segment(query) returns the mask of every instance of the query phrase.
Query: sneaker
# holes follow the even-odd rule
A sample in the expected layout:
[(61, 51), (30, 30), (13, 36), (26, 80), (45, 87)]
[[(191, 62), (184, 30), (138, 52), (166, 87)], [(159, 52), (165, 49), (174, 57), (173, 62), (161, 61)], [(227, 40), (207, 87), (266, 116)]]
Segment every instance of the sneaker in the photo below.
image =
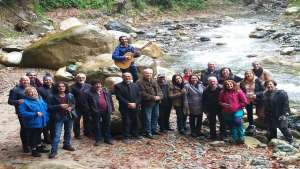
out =
[(154, 131), (153, 133), (152, 131), (152, 135), (162, 135), (158, 132)]
[(29, 153), (30, 152), (30, 148), (27, 146), (23, 146), (23, 153)]
[(257, 135), (256, 134), (256, 126), (254, 125), (249, 125), (246, 130), (245, 133), (246, 135), (251, 136)]
[(150, 139), (154, 139), (153, 135), (151, 134), (146, 134), (145, 137)]
[(38, 148), (37, 146), (37, 151), (40, 153), (48, 153), (51, 151), (45, 148), (47, 147), (43, 146), (39, 146)]
[(54, 152), (51, 152), (48, 157), (50, 159), (56, 158), (54, 157), (58, 154)]
[(69, 151), (75, 151), (75, 147), (74, 149), (71, 145), (69, 146), (63, 146), (63, 149)]
[(32, 151), (32, 156), (35, 157), (41, 157), (41, 155), (38, 151), (37, 149), (33, 150)]

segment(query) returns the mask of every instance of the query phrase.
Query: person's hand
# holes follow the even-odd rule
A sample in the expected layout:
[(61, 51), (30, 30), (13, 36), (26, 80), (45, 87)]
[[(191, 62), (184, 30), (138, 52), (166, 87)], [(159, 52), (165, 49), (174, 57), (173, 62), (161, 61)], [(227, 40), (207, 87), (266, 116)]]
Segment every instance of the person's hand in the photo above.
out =
[(141, 55), (141, 51), (138, 50), (134, 52), (134, 57), (139, 57)]
[(73, 111), (72, 110), (72, 107), (68, 107), (65, 109), (69, 112)]
[(60, 105), (62, 109), (66, 109), (70, 106), (67, 104), (60, 104)]
[(155, 101), (157, 101), (161, 99), (160, 96), (154, 96)]
[(136, 107), (136, 103), (128, 103), (128, 108), (133, 109), (137, 108)]
[(43, 116), (43, 113), (41, 112), (37, 112), (38, 117), (39, 116)]
[(283, 116), (280, 116), (278, 120), (287, 120), (287, 117), (285, 115), (281, 115)]
[(22, 104), (24, 101), (24, 99), (21, 99), (17, 100), (18, 104)]

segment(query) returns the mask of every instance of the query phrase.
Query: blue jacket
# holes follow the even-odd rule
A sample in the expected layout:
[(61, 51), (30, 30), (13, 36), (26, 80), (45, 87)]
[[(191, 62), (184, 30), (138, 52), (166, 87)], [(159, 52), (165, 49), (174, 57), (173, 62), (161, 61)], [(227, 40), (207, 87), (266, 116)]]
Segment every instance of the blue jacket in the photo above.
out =
[(133, 53), (135, 52), (135, 48), (133, 46), (129, 45), (127, 46), (129, 47), (125, 47), (120, 45), (119, 46), (118, 45), (112, 55), (112, 59), (115, 60), (120, 61), (124, 61), (125, 59), (124, 54), (128, 52), (132, 52)]
[(19, 113), (19, 112), (18, 105), (19, 107), (18, 100), (20, 99), (24, 99), (25, 97), (25, 93), (24, 95), (25, 89), (24, 87), (20, 85), (16, 85), (13, 89), (11, 89), (9, 93), (8, 104), (15, 106), (15, 110), (18, 115)]
[[(24, 101), (18, 108), (19, 108), (19, 114), (22, 118), (22, 121), (25, 127), (28, 128), (41, 128), (45, 127), (49, 118), (48, 119), (47, 105), (43, 100), (42, 98), (36, 99), (26, 97), (25, 96)], [(38, 116), (37, 113), (38, 112), (42, 112), (43, 114), (42, 116)]]

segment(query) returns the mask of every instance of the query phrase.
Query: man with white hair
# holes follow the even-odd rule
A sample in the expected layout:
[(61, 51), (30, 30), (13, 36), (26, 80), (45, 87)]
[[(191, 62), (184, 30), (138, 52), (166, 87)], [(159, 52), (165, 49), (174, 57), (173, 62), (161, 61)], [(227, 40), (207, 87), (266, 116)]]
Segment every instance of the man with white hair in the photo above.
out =
[(218, 77), (219, 75), (219, 70), (216, 69), (216, 63), (214, 62), (208, 62), (207, 67), (207, 69), (201, 71), (201, 80), (204, 86), (207, 86), (208, 84), (208, 78), (214, 76), (214, 77)]
[(219, 133), (220, 139), (223, 139), (226, 135), (226, 133), (224, 120), (223, 116), (221, 112), (221, 107), (218, 100), (221, 89), (222, 88), (218, 85), (218, 81), (216, 77), (214, 76), (212, 76), (208, 78), (208, 86), (205, 90), (203, 94), (203, 108), (205, 113), (207, 113), (209, 122), (210, 132), (210, 139), (215, 140), (217, 139), (216, 128), (216, 116), (218, 116), (218, 119), (220, 123), (220, 135)]
[(19, 114), (19, 110), (18, 109), (19, 105), (23, 103), (24, 102), (25, 94), (25, 88), (30, 86), (30, 80), (28, 76), (22, 76), (19, 81), (19, 84), (14, 87), (14, 88), (10, 90), (8, 101), (8, 104), (12, 105), (15, 107), (15, 111), (18, 116), (19, 122), (21, 127), (20, 132), (20, 137), (22, 142), (23, 152), (25, 153), (29, 153), (30, 149), (29, 151), (28, 139), (26, 135), (26, 129)]
[(89, 125), (93, 124), (89, 121), (88, 112), (86, 112), (87, 108), (86, 107), (86, 93), (91, 87), (91, 85), (87, 83), (85, 83), (86, 79), (86, 75), (82, 73), (78, 73), (75, 78), (76, 82), (70, 87), (70, 92), (74, 95), (75, 101), (75, 107), (77, 115), (77, 117), (74, 121), (73, 127), (73, 131), (76, 139), (81, 139), (80, 132), (80, 123), (81, 117), (83, 117), (83, 121), (84, 135), (89, 136), (91, 136), (92, 132), (92, 126)]
[(152, 139), (154, 135), (158, 135), (157, 128), (159, 112), (159, 103), (162, 98), (163, 98), (163, 94), (157, 82), (153, 78), (153, 70), (149, 68), (145, 68), (143, 72), (143, 79), (137, 82), (140, 88), (140, 89), (142, 100), (141, 104), (144, 111), (143, 111), (145, 115), (145, 121), (146, 137)]

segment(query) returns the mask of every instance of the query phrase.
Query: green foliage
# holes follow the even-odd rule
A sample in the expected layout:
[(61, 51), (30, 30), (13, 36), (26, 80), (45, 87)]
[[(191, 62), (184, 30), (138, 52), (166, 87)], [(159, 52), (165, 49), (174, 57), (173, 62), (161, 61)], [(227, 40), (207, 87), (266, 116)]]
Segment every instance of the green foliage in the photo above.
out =
[(83, 9), (96, 9), (101, 8), (105, 6), (107, 7), (111, 7), (114, 0), (39, 0), (38, 4), (43, 8), (47, 10), (58, 8), (69, 8), (71, 7)]
[(289, 0), (289, 4), (290, 2), (291, 4), (300, 6), (300, 0)]

